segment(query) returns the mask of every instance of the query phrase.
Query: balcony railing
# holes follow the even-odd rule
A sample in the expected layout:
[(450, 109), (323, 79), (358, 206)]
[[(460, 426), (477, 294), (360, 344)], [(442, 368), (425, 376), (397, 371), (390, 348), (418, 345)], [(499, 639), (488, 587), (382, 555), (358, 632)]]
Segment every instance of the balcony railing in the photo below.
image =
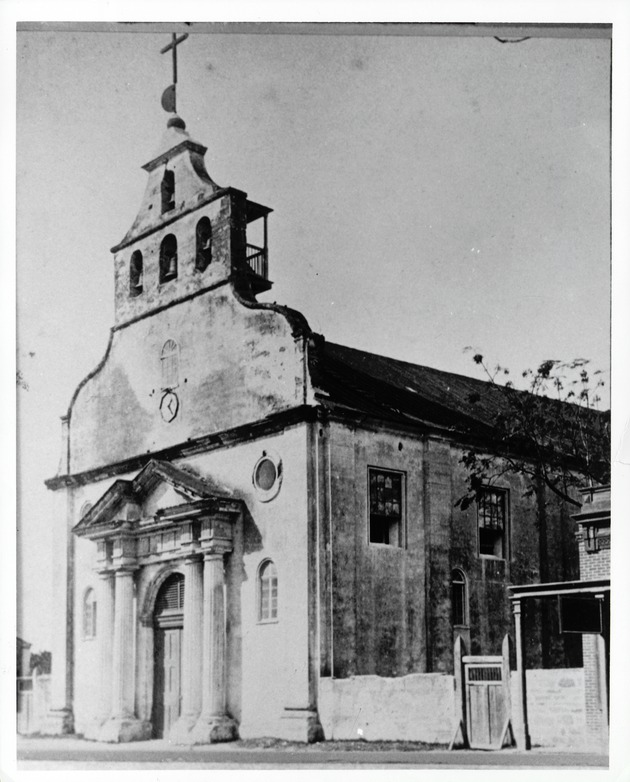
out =
[(266, 280), (268, 279), (268, 261), (266, 248), (261, 248), (254, 245), (246, 244), (246, 261), (252, 271), (260, 277)]

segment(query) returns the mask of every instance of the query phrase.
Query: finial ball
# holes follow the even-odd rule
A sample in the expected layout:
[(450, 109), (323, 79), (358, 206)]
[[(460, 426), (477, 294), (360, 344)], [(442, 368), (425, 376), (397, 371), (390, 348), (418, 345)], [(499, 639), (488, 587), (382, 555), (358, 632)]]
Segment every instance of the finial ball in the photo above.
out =
[(173, 127), (185, 130), (186, 125), (183, 119), (177, 115), (175, 115), (167, 120), (167, 127), (169, 128)]

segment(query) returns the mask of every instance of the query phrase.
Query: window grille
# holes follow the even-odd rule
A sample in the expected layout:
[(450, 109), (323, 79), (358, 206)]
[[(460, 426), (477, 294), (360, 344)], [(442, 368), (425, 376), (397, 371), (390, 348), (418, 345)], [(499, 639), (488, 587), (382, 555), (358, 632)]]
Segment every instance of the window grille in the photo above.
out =
[(369, 468), (369, 490), (370, 542), (399, 546), (403, 546), (403, 475), (404, 474)]
[(466, 580), (464, 573), (459, 569), (452, 570), (451, 581), (452, 605), (452, 617), (453, 625), (458, 626), (466, 626), (468, 623), (467, 615), (468, 616)]
[(481, 555), (505, 558), (506, 554), (507, 508), (507, 494), (505, 490), (492, 487), (485, 487), (478, 498), (477, 507), (477, 512), (479, 539), (479, 551)]
[(84, 638), (92, 638), (96, 636), (97, 605), (95, 593), (93, 589), (89, 588), (85, 593), (83, 607), (83, 634)]
[(277, 619), (278, 615), (278, 582), (276, 566), (271, 560), (267, 560), (261, 567), (259, 571), (259, 604), (258, 619), (263, 622)]

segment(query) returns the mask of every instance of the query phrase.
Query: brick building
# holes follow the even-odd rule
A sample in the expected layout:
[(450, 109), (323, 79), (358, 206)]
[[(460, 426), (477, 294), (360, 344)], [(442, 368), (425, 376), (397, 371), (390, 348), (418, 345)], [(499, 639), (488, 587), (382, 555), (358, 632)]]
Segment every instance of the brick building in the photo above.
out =
[[(607, 752), (610, 684), (610, 539), (611, 501), (610, 486), (597, 486), (581, 489), (582, 507), (580, 513), (572, 515), (578, 526), (576, 537), (579, 547), (580, 579), (576, 581), (513, 586), (510, 590), (517, 626), (521, 628), (521, 605), (538, 603), (546, 606), (551, 601), (558, 606), (558, 623), (554, 629), (558, 637), (573, 635), (582, 638), (583, 658), (582, 682), (583, 696), (584, 744), (596, 750)], [(517, 704), (522, 744), (530, 743), (528, 732), (528, 686), (524, 672), (527, 667), (527, 651), (522, 649), (518, 669), (523, 672)], [(548, 684), (542, 691), (549, 703), (555, 699)]]
[[(574, 522), (564, 504), (547, 496), (548, 523), (540, 529), (536, 496), (527, 496), (522, 478), (506, 474), (466, 511), (454, 506), (467, 487), (461, 456), (469, 444), (491, 440), (498, 401), (487, 383), (335, 345), (313, 333), (300, 313), (257, 299), (270, 288), (266, 229), (262, 247), (248, 243), (248, 224), (267, 220), (271, 209), (249, 199), (244, 191), (215, 184), (204, 167), (205, 146), (192, 139), (178, 115), (170, 118), (159, 149), (144, 166), (149, 178), (141, 208), (126, 236), (114, 247), (115, 321), (103, 360), (79, 385), (62, 420), (63, 443), (60, 473), (46, 483), (56, 494), (54, 588), (57, 609), (50, 732), (75, 732), (109, 742), (165, 736), (178, 743), (201, 743), (262, 735), (309, 741), (319, 737), (402, 738), (449, 742), (453, 731), (453, 641), (460, 635), (474, 654), (497, 653), (512, 622), (505, 588), (514, 584), (574, 580), (579, 576)], [(549, 632), (549, 616), (533, 619), (527, 639), (529, 659), (537, 666), (570, 658), (576, 647)]]

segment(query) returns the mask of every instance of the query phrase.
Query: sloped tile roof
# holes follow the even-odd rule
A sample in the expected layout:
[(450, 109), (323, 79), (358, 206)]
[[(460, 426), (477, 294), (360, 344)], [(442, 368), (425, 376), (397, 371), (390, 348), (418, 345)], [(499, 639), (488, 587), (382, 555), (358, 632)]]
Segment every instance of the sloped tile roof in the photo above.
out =
[(311, 375), (316, 388), (319, 401), (325, 406), (340, 406), (389, 420), (420, 424), (432, 424), (452, 430), (490, 430), (497, 414), (506, 409), (501, 392), (489, 382), (378, 355), (318, 339), (315, 350), (311, 352)]

